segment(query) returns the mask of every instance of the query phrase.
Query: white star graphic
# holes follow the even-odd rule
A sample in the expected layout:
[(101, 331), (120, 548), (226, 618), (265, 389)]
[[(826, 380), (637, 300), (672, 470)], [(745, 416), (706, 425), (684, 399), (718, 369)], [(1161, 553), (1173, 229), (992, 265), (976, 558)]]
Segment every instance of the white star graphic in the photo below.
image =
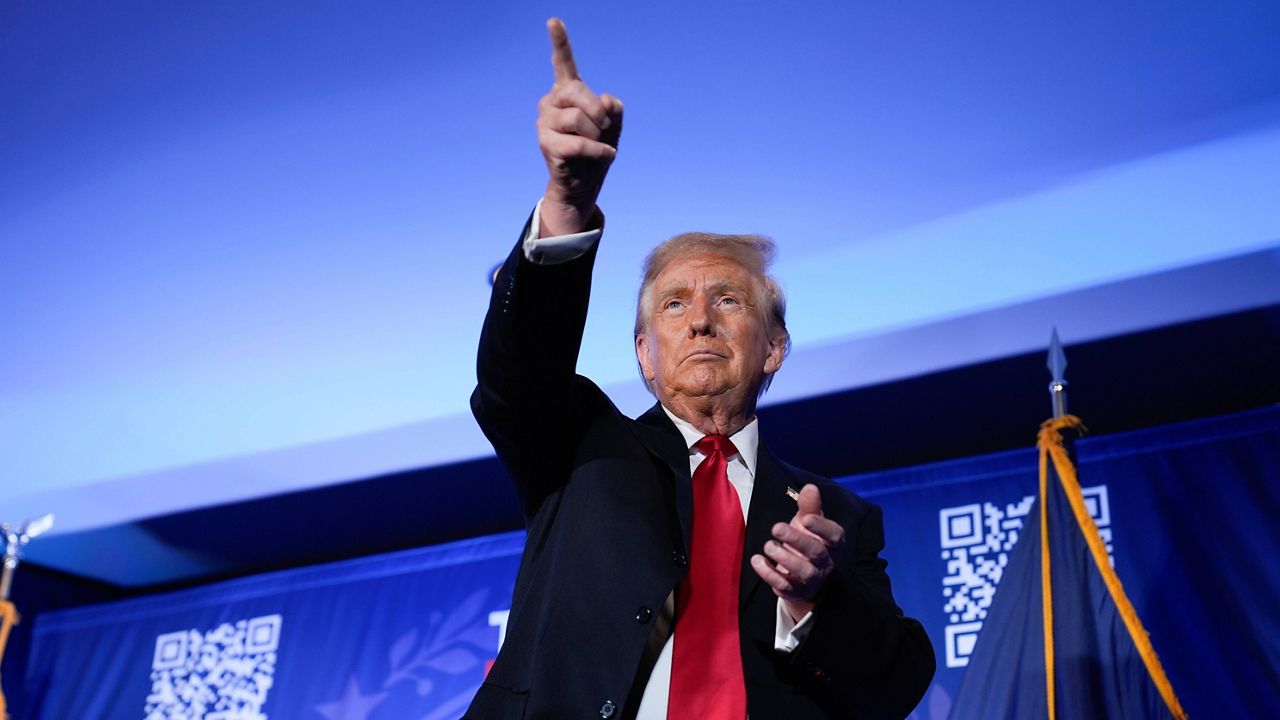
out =
[(362, 694), (354, 673), (349, 678), (344, 694), (339, 700), (314, 706), (316, 711), (329, 720), (367, 720), (368, 713), (379, 704), (387, 696), (386, 691), (368, 695)]

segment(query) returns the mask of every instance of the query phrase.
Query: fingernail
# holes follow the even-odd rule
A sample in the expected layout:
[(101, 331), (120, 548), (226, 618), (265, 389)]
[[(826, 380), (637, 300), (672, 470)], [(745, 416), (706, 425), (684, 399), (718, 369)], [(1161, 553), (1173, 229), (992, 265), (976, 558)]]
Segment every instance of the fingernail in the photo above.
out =
[(603, 130), (607, 130), (611, 125), (611, 119), (605, 114), (603, 121), (599, 127)]

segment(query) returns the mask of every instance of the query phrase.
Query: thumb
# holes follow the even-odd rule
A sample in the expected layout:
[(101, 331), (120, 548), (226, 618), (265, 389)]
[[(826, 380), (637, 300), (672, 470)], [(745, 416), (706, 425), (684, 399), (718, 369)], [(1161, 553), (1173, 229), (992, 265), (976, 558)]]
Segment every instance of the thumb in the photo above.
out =
[(798, 510), (800, 513), (822, 515), (821, 500), (821, 496), (817, 487), (812, 484), (807, 484), (801, 490), (797, 499)]

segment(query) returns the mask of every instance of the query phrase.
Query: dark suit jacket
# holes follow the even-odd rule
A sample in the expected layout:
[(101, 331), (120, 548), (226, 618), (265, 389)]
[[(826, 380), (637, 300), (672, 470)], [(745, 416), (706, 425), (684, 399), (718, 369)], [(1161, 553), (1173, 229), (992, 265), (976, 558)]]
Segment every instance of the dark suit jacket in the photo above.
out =
[[(687, 571), (692, 508), (688, 451), (677, 429), (658, 405), (635, 421), (623, 416), (599, 388), (574, 372), (586, 311), (595, 249), (568, 263), (541, 266), (524, 260), (519, 243), (499, 273), (481, 337), (473, 412), (515, 482), (528, 523), (528, 538), (515, 586), (504, 646), (466, 715), (470, 718), (623, 718), (634, 714), (649, 669), (640, 667), (656, 613)], [(762, 441), (748, 516), (740, 596), (740, 634), (749, 710), (752, 719), (905, 717), (919, 700), (934, 672), (933, 648), (919, 623), (903, 616), (893, 600), (880, 552), (883, 539), (880, 509), (831, 482), (779, 462)], [(848, 541), (825, 585), (808, 638), (790, 655), (774, 651), (776, 597), (748, 565), (749, 556), (760, 551), (774, 523), (790, 521), (797, 509), (785, 491), (810, 483), (820, 487), (824, 513), (845, 527)]]

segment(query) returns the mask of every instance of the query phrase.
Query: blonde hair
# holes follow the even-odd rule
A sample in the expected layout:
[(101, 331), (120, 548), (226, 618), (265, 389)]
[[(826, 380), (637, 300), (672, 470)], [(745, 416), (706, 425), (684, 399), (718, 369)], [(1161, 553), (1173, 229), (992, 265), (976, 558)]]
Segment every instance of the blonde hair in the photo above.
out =
[[(677, 235), (658, 245), (649, 253), (642, 265), (642, 281), (637, 297), (634, 337), (646, 334), (651, 311), (651, 296), (654, 281), (671, 263), (683, 257), (702, 254), (721, 256), (736, 262), (758, 279), (765, 296), (767, 332), (770, 338), (785, 335), (784, 358), (791, 350), (791, 341), (786, 325), (786, 297), (781, 285), (767, 272), (774, 259), (777, 247), (768, 236), (752, 234), (742, 235), (689, 232)], [(766, 375), (760, 393), (765, 393), (772, 379), (772, 375)], [(641, 368), (641, 380), (653, 391)]]

